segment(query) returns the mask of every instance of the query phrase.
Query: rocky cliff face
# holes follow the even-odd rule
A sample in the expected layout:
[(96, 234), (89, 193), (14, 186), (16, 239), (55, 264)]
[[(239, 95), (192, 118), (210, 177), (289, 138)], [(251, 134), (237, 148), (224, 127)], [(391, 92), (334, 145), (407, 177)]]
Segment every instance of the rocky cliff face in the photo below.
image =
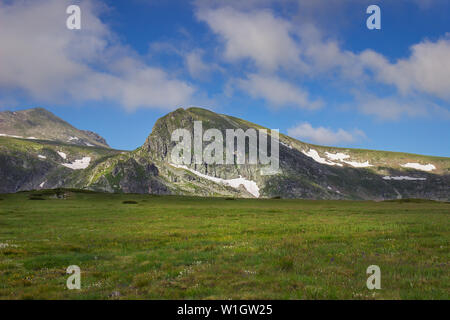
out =
[[(203, 109), (197, 108), (191, 108), (187, 110), (179, 109), (169, 114), (157, 121), (150, 135), (144, 144), (142, 148), (148, 155), (152, 159), (164, 165), (169, 165), (174, 162), (171, 158), (171, 153), (177, 142), (171, 141), (172, 132), (177, 129), (187, 129), (191, 134), (191, 141), (194, 142), (194, 121), (201, 121), (203, 133), (209, 129), (217, 129), (221, 131), (225, 144), (226, 129), (241, 129), (245, 131), (251, 127), (247, 123)], [(259, 170), (259, 166), (244, 164), (231, 164), (211, 165), (204, 162), (200, 164), (191, 163), (188, 167), (195, 171), (218, 178), (225, 179), (230, 179), (238, 177), (242, 175), (252, 179), (261, 180)], [(202, 149), (204, 149), (210, 142), (202, 142)], [(223, 159), (225, 160), (225, 147), (224, 145)], [(194, 151), (192, 147), (192, 160)]]
[(98, 134), (94, 132), (87, 130), (81, 130), (81, 132), (85, 134), (89, 139), (93, 141), (93, 143), (97, 143), (101, 146), (105, 146), (107, 147), (109, 146), (104, 138), (102, 137)]
[[(264, 129), (244, 120), (198, 108), (176, 110), (159, 119), (142, 147), (130, 152), (126, 152), (103, 148), (96, 148), (49, 141), (38, 141), (9, 137), (0, 137), (0, 192), (13, 192), (21, 190), (63, 187), (83, 188), (100, 191), (163, 194), (180, 194), (206, 196), (304, 198), (311, 199), (364, 199), (377, 200), (403, 198), (422, 198), (449, 201), (450, 197), (450, 159), (400, 153), (318, 146), (308, 144), (280, 134), (279, 139), (279, 171), (271, 176), (262, 174), (263, 164), (239, 164), (209, 165), (205, 162), (179, 165), (173, 162), (171, 155), (176, 143), (171, 140), (172, 131), (185, 128), (194, 140), (194, 121), (202, 121), (203, 132), (210, 128), (218, 129), (225, 138), (227, 129)], [(101, 139), (92, 134), (87, 134), (91, 140), (103, 145)], [(202, 148), (211, 143), (203, 141)]]

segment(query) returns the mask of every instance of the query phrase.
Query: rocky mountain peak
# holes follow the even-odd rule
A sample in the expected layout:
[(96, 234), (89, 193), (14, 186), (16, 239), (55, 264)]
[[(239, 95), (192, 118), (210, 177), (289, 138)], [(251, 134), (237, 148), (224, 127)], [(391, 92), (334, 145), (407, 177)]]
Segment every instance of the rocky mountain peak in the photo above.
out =
[(84, 146), (109, 147), (105, 139), (96, 133), (89, 131), (79, 130), (44, 108), (33, 108), (17, 111), (8, 111), (0, 112), (0, 135), (26, 139), (34, 139), (56, 141)]

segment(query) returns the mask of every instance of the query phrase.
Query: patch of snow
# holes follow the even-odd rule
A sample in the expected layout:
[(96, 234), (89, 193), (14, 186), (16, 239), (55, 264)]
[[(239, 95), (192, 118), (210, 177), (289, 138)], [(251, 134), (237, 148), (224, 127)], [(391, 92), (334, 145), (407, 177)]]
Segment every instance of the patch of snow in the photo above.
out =
[(280, 145), (281, 144), (284, 146), (288, 147), (289, 149), (293, 149), (292, 146), (291, 146), (280, 141)]
[(334, 153), (325, 152), (326, 155), (329, 159), (334, 160), (338, 160), (342, 161), (350, 157), (351, 156), (343, 153), (339, 153), (333, 154)]
[(68, 158), (67, 157), (66, 153), (58, 151), (57, 150), (58, 155), (64, 159)]
[(204, 174), (200, 172), (194, 170), (184, 165), (170, 164), (174, 167), (184, 169), (189, 171), (201, 177), (217, 183), (220, 183), (228, 185), (234, 188), (238, 188), (242, 184), (246, 190), (257, 198), (259, 198), (260, 194), (259, 192), (259, 188), (256, 183), (256, 182), (246, 179), (241, 176), (238, 177), (240, 178), (230, 179), (227, 180), (222, 178), (212, 177)]
[(75, 170), (84, 169), (88, 167), (90, 163), (91, 159), (91, 157), (84, 157), (81, 159), (77, 159), (72, 163), (63, 163), (62, 165), (71, 169)]
[(345, 163), (350, 165), (354, 167), (360, 168), (365, 167), (370, 167), (374, 165), (372, 165), (367, 161), (363, 162), (349, 161), (341, 160)]
[(436, 167), (432, 164), (423, 165), (418, 163), (407, 163), (400, 166), (407, 168), (411, 168), (424, 171), (431, 171), (436, 169)]
[(320, 157), (320, 156), (316, 150), (312, 149), (311, 149), (307, 152), (306, 153), (303, 149), (302, 152), (302, 153), (311, 158), (317, 162), (323, 164), (335, 166), (334, 165), (342, 166), (342, 164), (329, 161), (324, 158)]
[(373, 166), (368, 161), (362, 162), (352, 161), (344, 160), (350, 158), (350, 155), (344, 154), (345, 153), (340, 153), (332, 154), (334, 153), (325, 152), (326, 155), (328, 159), (340, 161), (354, 167), (360, 168), (365, 167), (369, 167)]
[(46, 156), (40, 155), (37, 156), (39, 157), (37, 158), (46, 159)]
[(45, 180), (44, 182), (43, 182), (39, 185), (41, 189), (43, 187), (46, 182)]
[(68, 141), (76, 140), (80, 140), (79, 139), (78, 137), (71, 137), (73, 136), (69, 137)]
[(411, 180), (409, 181), (416, 180), (426, 180), (426, 178), (418, 178), (406, 176), (384, 176), (383, 179), (386, 180)]
[(37, 140), (39, 138), (34, 137), (30, 136), (32, 137), (26, 137), (14, 135), (2, 134), (0, 134), (0, 136), (7, 137), (17, 138), (22, 139)]
[(19, 138), (23, 138), (23, 136), (10, 135), (6, 134), (0, 134), (0, 136), (8, 137)]
[(241, 176), (238, 178), (227, 180), (222, 180), (226, 183), (235, 188), (238, 188), (241, 184), (245, 187), (247, 191), (256, 197), (259, 198), (260, 194), (259, 193), (259, 188), (256, 183), (256, 182), (249, 180), (246, 179)]
[(86, 145), (90, 147), (91, 147), (95, 146), (87, 142), (85, 142)]

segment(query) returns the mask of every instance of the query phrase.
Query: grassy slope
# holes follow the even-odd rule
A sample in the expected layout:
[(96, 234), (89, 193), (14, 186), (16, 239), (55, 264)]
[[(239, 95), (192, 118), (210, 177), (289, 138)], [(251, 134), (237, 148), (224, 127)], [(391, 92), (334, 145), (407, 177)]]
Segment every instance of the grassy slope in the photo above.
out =
[[(67, 193), (68, 200), (57, 200), (43, 194), (44, 201), (29, 200), (29, 192), (0, 196), (0, 298), (14, 299), (18, 298), (107, 299), (114, 292), (120, 292), (119, 298), (195, 298), (199, 299), (220, 298), (265, 298), (288, 299), (305, 298), (384, 299), (449, 298), (449, 222), (450, 204), (423, 201), (418, 203), (278, 200), (228, 200), (217, 198), (167, 197), (115, 194)], [(82, 268), (82, 291), (70, 291), (65, 288), (66, 278), (65, 269), (74, 263)], [(382, 290), (374, 292), (366, 288), (366, 268), (373, 263), (381, 267)], [(135, 200), (137, 204), (124, 204), (123, 200)]]
[[(90, 156), (92, 160), (90, 169), (73, 172), (78, 177), (71, 186), (80, 188), (95, 183), (104, 176), (109, 180), (115, 180), (110, 177), (110, 173), (117, 162), (126, 160), (135, 154), (139, 153), (139, 149), (129, 152), (118, 154), (120, 151), (102, 148), (81, 147), (76, 145), (45, 141), (19, 139), (0, 137), (0, 152), (15, 152), (15, 156), (24, 157), (31, 156), (31, 160), (38, 161), (43, 161), (37, 158), (38, 153), (42, 153), (42, 150), (52, 151), (48, 158), (55, 166), (62, 161), (55, 151), (62, 151), (67, 153), (69, 157), (68, 161), (79, 159), (83, 156)], [(318, 150), (321, 156), (325, 157), (324, 152), (342, 152), (351, 155), (351, 160), (363, 162), (367, 160), (376, 166), (367, 169), (379, 175), (412, 175), (427, 176), (424, 172), (403, 168), (399, 165), (409, 162), (418, 162), (423, 164), (432, 163), (438, 168), (431, 174), (450, 174), (450, 158), (434, 157), (392, 152), (351, 149), (317, 146), (304, 143), (281, 134), (281, 140), (291, 145), (298, 150), (307, 150), (311, 148)], [(245, 128), (250, 127), (263, 128), (244, 120), (228, 116), (219, 115), (204, 109), (196, 108), (191, 108), (185, 111), (176, 112), (166, 115), (177, 126), (182, 126), (180, 118), (183, 112), (187, 112), (199, 119), (211, 122), (205, 122), (205, 127), (209, 127), (206, 123), (213, 124), (217, 127), (229, 128), (236, 126)], [(195, 192), (195, 188), (184, 187), (184, 193), (190, 193)], [(121, 191), (114, 187), (112, 191)], [(165, 134), (159, 129), (158, 133)]]
[(91, 156), (94, 160), (105, 156), (110, 156), (118, 153), (122, 151), (100, 147), (92, 147), (82, 146), (54, 141), (22, 139), (9, 137), (0, 137), (0, 151), (5, 152), (21, 152), (25, 154), (37, 155), (38, 153), (42, 154), (44, 150), (66, 152), (69, 161), (71, 157), (84, 156)]
[[(123, 152), (109, 148), (97, 147), (89, 147), (52, 141), (22, 139), (7, 137), (0, 137), (0, 157), (8, 163), (1, 165), (7, 168), (5, 172), (9, 172), (9, 176), (17, 175), (18, 177), (27, 176), (37, 177), (42, 173), (37, 168), (45, 167), (47, 171), (43, 171), (45, 176), (39, 181), (34, 181), (34, 188), (38, 188), (39, 183), (46, 181), (51, 185), (57, 181), (69, 177), (73, 184), (81, 189), (86, 185), (85, 181), (89, 179), (86, 175), (90, 173), (90, 168), (94, 167), (99, 163), (104, 162), (108, 159)], [(89, 169), (84, 170), (71, 170), (61, 165), (64, 163), (70, 163), (84, 157), (91, 157)], [(65, 152), (67, 159), (63, 159), (57, 152)], [(13, 181), (7, 182), (3, 181), (6, 185), (15, 183)], [(30, 189), (31, 185), (29, 183), (25, 188)], [(39, 157), (39, 155), (47, 157), (44, 159)]]
[[(401, 152), (397, 152), (377, 150), (360, 149), (336, 147), (324, 146), (307, 143), (295, 139), (283, 134), (280, 134), (280, 140), (285, 143), (289, 144), (297, 150), (303, 150), (307, 151), (311, 148), (319, 152), (319, 155), (328, 160), (324, 152), (337, 153), (343, 153), (351, 156), (348, 160), (360, 162), (364, 162), (366, 161), (375, 166), (368, 169), (378, 171), (378, 166), (382, 170), (383, 167), (388, 167), (407, 172), (408, 171), (417, 171), (409, 168), (403, 168), (399, 165), (404, 164), (409, 162), (418, 163), (425, 165), (431, 163), (437, 167), (432, 173), (443, 174), (450, 174), (450, 158), (415, 154)], [(225, 116), (241, 124), (245, 127), (252, 127), (258, 129), (269, 129), (245, 120), (229, 116)]]

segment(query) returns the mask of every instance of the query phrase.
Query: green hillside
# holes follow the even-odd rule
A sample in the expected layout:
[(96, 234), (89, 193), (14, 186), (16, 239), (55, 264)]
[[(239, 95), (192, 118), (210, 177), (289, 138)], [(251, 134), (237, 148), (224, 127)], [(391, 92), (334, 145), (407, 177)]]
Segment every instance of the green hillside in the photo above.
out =
[[(203, 131), (212, 128), (217, 129), (225, 136), (228, 129), (256, 130), (264, 128), (245, 120), (199, 108), (179, 108), (157, 120), (149, 136), (142, 146), (132, 151), (119, 151), (108, 148), (101, 143), (95, 147), (86, 145), (83, 139), (65, 141), (67, 130), (76, 129), (43, 109), (32, 109), (16, 112), (4, 112), (0, 128), (13, 128), (17, 122), (23, 125), (9, 131), (18, 134), (31, 134), (30, 129), (41, 128), (45, 138), (38, 140), (34, 137), (0, 137), (0, 176), (2, 180), (0, 192), (12, 192), (36, 189), (65, 187), (91, 190), (103, 192), (237, 197), (250, 198), (254, 197), (267, 198), (277, 197), (286, 198), (352, 200), (379, 200), (417, 198), (450, 201), (450, 158), (428, 156), (394, 152), (320, 146), (306, 143), (281, 134), (279, 138), (279, 169), (276, 174), (268, 175), (263, 174), (263, 165), (236, 162), (222, 165), (201, 163), (182, 166), (174, 165), (170, 155), (176, 143), (171, 140), (172, 131), (186, 128), (193, 138), (194, 121), (202, 121)], [(58, 133), (57, 141), (50, 138), (54, 132)], [(28, 124), (27, 119), (33, 119), (32, 124)], [(11, 123), (5, 117), (12, 117)], [(60, 129), (49, 130), (53, 126)], [(203, 142), (204, 149), (208, 142)]]
[[(361, 201), (320, 201), (268, 199), (236, 199), (120, 194), (105, 194), (68, 190), (42, 191), (0, 195), (0, 299), (445, 299), (449, 299), (449, 203), (419, 200), (408, 200), (383, 202)], [(81, 290), (66, 290), (67, 276), (66, 267), (77, 264), (81, 269)], [(381, 290), (368, 290), (366, 268), (376, 264), (381, 270)]]

